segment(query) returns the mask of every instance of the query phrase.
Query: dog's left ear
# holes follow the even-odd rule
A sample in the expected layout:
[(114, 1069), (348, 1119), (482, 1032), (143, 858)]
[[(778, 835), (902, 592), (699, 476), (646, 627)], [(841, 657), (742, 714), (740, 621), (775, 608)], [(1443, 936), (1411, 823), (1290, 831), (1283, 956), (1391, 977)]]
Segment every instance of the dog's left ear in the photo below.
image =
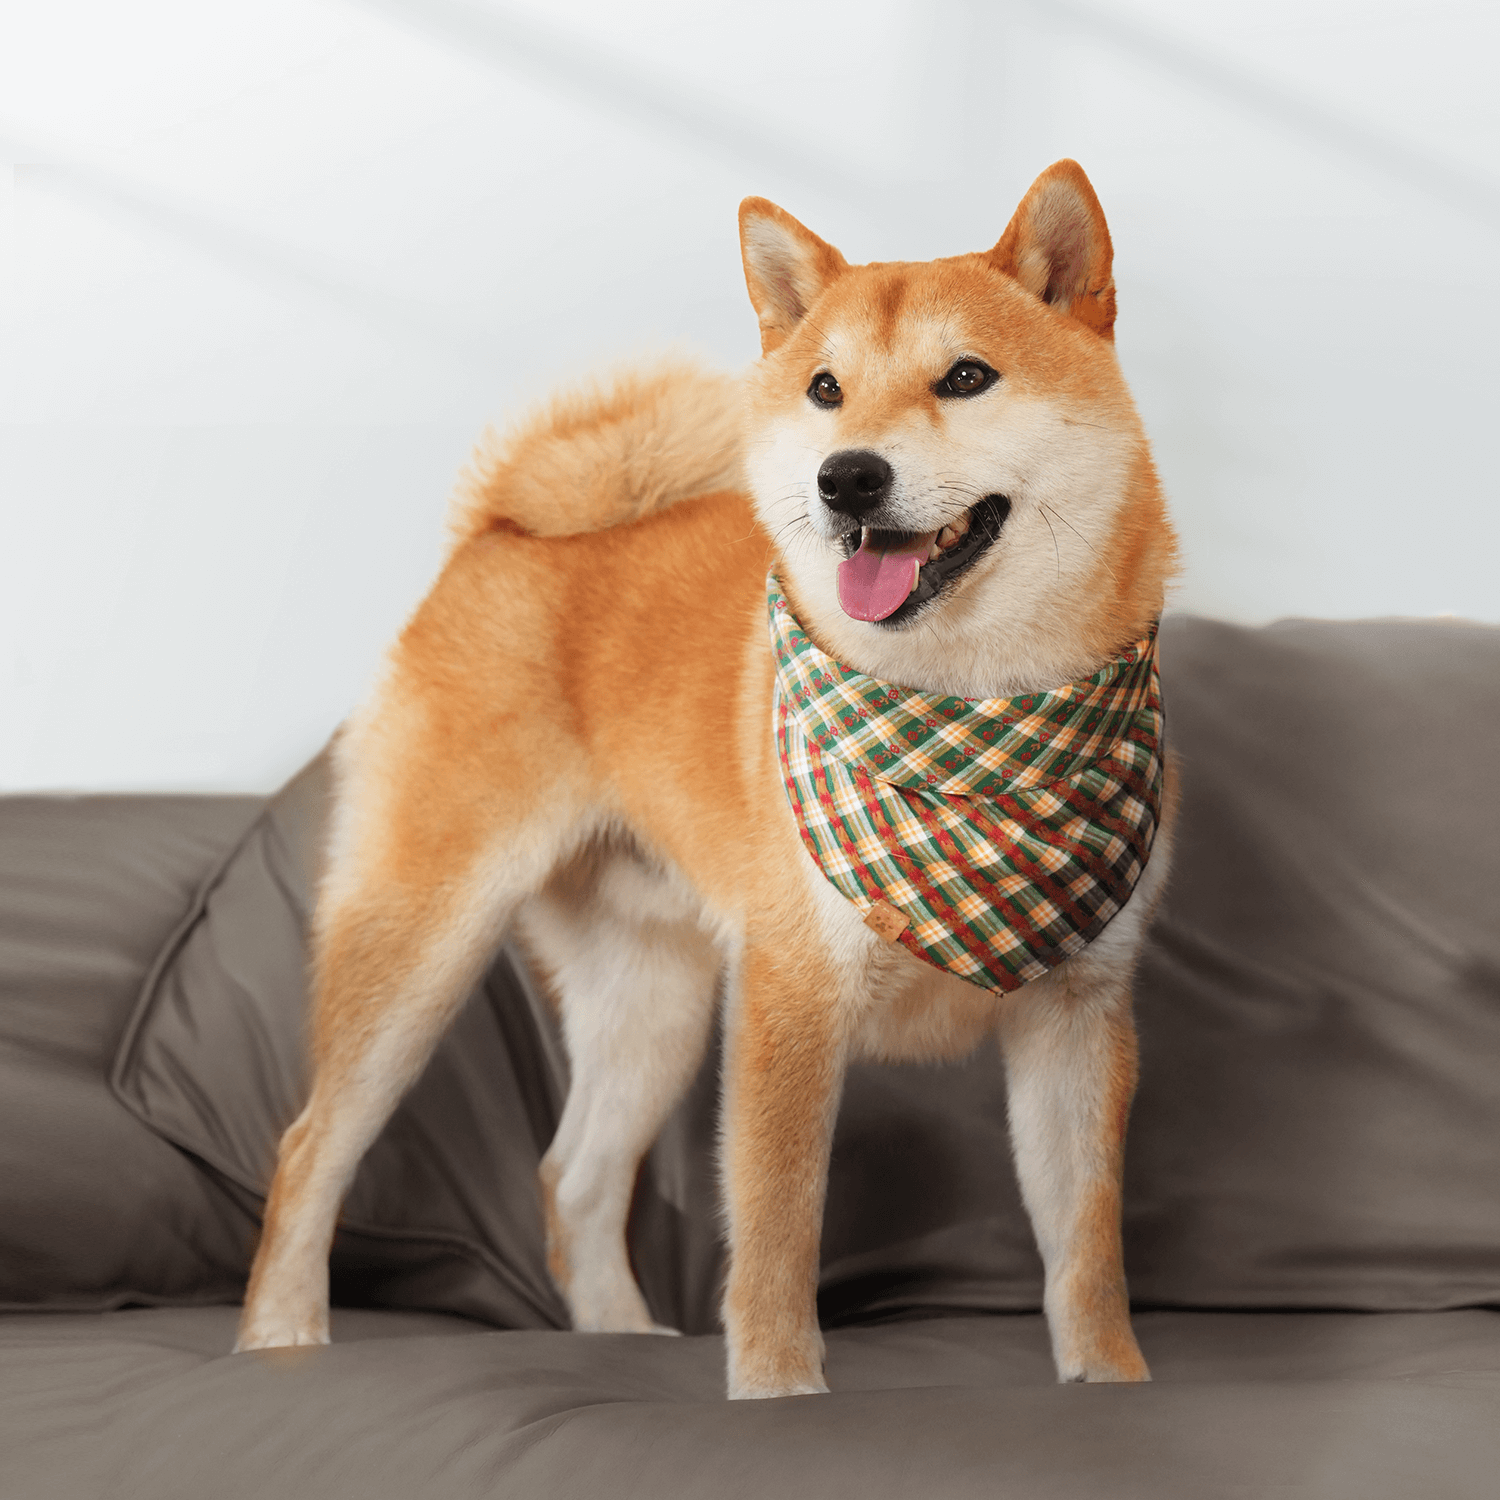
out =
[(742, 201), (739, 211), (740, 236), (748, 292), (759, 319), (763, 354), (769, 354), (787, 338), (825, 287), (849, 268), (840, 252), (819, 238), (783, 209), (763, 198), (751, 197)]
[(1116, 306), (1112, 267), (1112, 245), (1103, 212), (1083, 168), (1066, 158), (1050, 166), (1033, 183), (998, 243), (988, 254), (989, 262), (1055, 309), (1075, 319), (1107, 340), (1112, 340)]

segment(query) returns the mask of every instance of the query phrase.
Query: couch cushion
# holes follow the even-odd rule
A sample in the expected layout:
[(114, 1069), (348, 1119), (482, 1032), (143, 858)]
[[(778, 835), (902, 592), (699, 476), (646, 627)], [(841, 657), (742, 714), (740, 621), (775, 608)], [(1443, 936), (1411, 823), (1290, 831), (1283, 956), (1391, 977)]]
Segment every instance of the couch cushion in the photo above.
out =
[(1500, 1313), (1476, 1311), (1408, 1315), (1151, 1313), (1137, 1320), (1155, 1383), (1138, 1386), (1056, 1385), (1043, 1321), (1035, 1315), (919, 1321), (829, 1334), (830, 1396), (736, 1403), (723, 1401), (721, 1340), (476, 1331), (441, 1320), (389, 1313), (335, 1313), (333, 1347), (226, 1357), (235, 1313), (223, 1308), (0, 1320), (0, 1490), (27, 1497), (149, 1495), (155, 1500), (250, 1497), (459, 1500), (499, 1495), (666, 1500), (676, 1497), (818, 1496), (817, 1500), (1018, 1496), (1034, 1500), (1247, 1500), (1468, 1500), (1491, 1493), (1500, 1453)]
[(255, 1221), (186, 1159), (123, 1109), (105, 1087), (106, 1071), (152, 959), (183, 916), (198, 883), (260, 809), (260, 798), (27, 796), (0, 799), (0, 1307), (106, 1308), (134, 1301), (219, 1300), (235, 1295)]

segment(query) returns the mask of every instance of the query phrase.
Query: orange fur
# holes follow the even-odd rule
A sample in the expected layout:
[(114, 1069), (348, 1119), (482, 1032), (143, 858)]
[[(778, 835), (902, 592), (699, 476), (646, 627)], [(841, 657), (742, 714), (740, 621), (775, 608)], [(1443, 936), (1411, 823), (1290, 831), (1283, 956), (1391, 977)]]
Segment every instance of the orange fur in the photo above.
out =
[(740, 484), (736, 381), (676, 358), (642, 369), (620, 372), (607, 385), (583, 386), (558, 395), (501, 435), (487, 433), (458, 489), (448, 518), (455, 545), (491, 529), (514, 529), (536, 536), (563, 536), (598, 530), (638, 518), (688, 498)]
[[(756, 1397), (823, 1389), (815, 1302), (819, 1230), (833, 1118), (848, 1057), (954, 1057), (991, 1035), (1006, 1049), (1018, 1172), (1047, 1266), (1047, 1307), (1062, 1379), (1145, 1379), (1128, 1319), (1119, 1238), (1121, 1148), (1136, 1066), (1128, 978), (1171, 843), (1166, 825), (1138, 896), (1089, 949), (1010, 997), (972, 988), (881, 942), (810, 865), (785, 800), (774, 750), (763, 579), (775, 565), (806, 626), (833, 655), (880, 676), (977, 697), (1054, 685), (1095, 670), (1157, 617), (1176, 550), (1147, 445), (1108, 340), (1114, 317), (1107, 228), (1081, 169), (1063, 162), (1039, 179), (994, 251), (921, 265), (854, 266), (774, 205), (749, 199), (740, 211), (747, 279), (766, 351), (744, 394), (745, 458), (754, 500), (739, 488), (738, 387), (683, 365), (620, 381), (611, 392), (562, 399), (481, 460), (455, 505), (454, 545), (441, 577), (394, 647), (383, 683), (339, 742), (340, 805), (315, 928), (315, 1090), (287, 1136), (241, 1326), (241, 1348), (326, 1338), (326, 1249), (349, 1176), (504, 929), (515, 920), (557, 990), (576, 1083), (541, 1178), (551, 1266), (580, 1326), (656, 1331), (630, 1275), (622, 1238), (633, 1172), (706, 1045), (713, 969), (731, 967), (723, 1161), (732, 1257), (724, 1304), (731, 1394)], [(884, 444), (910, 467), (912, 507), (936, 515), (1004, 480), (1016, 497), (1000, 541), (912, 629), (852, 622), (829, 603), (832, 555), (786, 533), (813, 520), (814, 499), (777, 478), (833, 449)], [(985, 404), (944, 404), (932, 384), (958, 355), (987, 359), (1005, 378)], [(835, 366), (847, 396), (839, 411), (814, 410), (805, 392), (817, 369)]]

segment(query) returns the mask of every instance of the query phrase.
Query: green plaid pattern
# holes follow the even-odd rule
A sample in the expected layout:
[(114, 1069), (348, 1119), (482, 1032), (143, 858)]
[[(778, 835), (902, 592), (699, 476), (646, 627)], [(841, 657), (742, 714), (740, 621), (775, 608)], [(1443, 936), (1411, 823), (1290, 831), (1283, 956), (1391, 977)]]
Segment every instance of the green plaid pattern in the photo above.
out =
[(1010, 991), (1043, 974), (1086, 946), (1124, 905), (1146, 865), (1160, 813), (1163, 727), (1155, 629), (1090, 678), (1048, 691), (990, 700), (941, 697), (883, 682), (843, 666), (818, 649), (799, 625), (773, 573), (768, 579), (769, 627), (777, 669), (772, 713), (785, 788), (805, 845), (828, 880), (866, 915), (886, 903), (908, 922), (897, 940), (918, 958), (982, 987)]

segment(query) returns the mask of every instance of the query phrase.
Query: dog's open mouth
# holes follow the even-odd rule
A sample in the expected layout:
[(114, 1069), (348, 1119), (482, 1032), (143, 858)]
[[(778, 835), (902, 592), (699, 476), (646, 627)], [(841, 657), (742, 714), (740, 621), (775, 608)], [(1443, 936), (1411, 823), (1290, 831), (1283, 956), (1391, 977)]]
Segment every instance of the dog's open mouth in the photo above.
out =
[(888, 625), (903, 624), (971, 567), (997, 539), (1012, 506), (1008, 497), (992, 494), (937, 532), (918, 534), (867, 527), (851, 532), (842, 540), (847, 559), (838, 568), (838, 594), (841, 607), (851, 618)]

